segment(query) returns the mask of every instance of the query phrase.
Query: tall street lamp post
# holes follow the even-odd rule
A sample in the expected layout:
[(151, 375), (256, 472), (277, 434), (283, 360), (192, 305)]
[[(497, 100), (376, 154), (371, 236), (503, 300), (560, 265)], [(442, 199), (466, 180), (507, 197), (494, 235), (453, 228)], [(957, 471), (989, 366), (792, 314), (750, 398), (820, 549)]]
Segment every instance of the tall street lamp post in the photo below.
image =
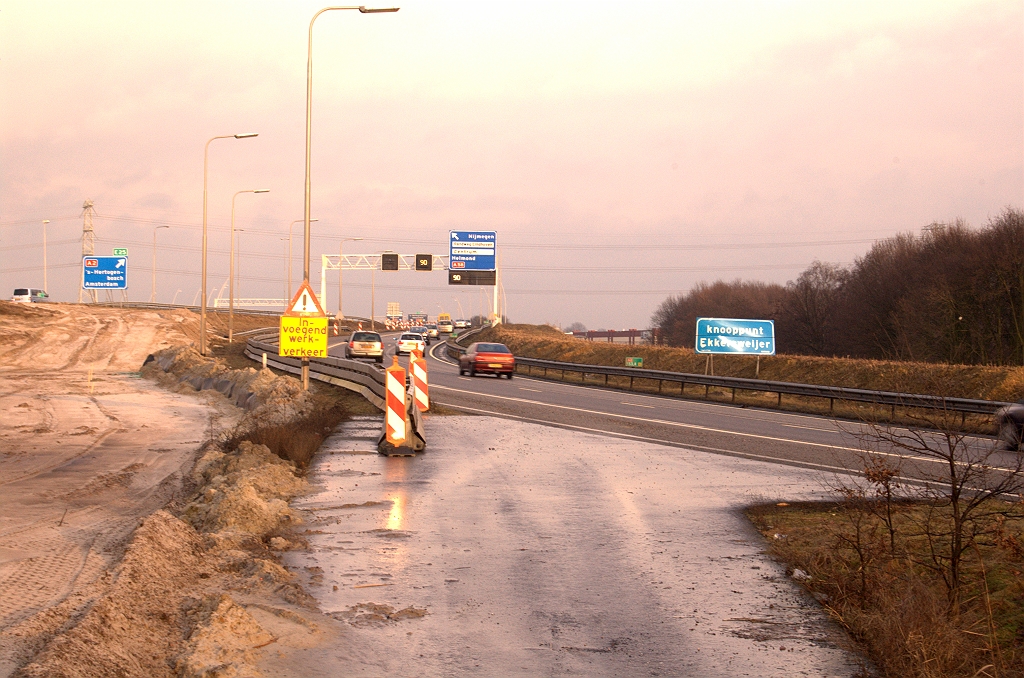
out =
[(208, 151), (210, 143), (217, 139), (234, 138), (239, 139), (257, 137), (258, 133), (243, 133), (239, 134), (215, 136), (207, 141), (204, 148), (203, 214), (203, 219), (201, 279), (200, 353), (207, 356), (206, 325), (207, 287), (207, 245), (208, 239), (207, 235), (208, 191)]
[[(304, 222), (301, 218), (292, 222), (289, 226), (288, 249), (287, 280), (286, 303), (292, 298), (293, 292), (291, 278), (292, 260), (293, 262), (292, 251), (292, 228), (295, 224)], [(319, 219), (310, 219), (310, 223), (317, 222)]]
[(156, 299), (156, 252), (157, 242), (156, 231), (160, 229), (169, 229), (170, 227), (166, 225), (163, 225), (154, 227), (153, 234), (152, 266), (152, 285), (150, 303), (154, 303)]
[(47, 249), (46, 226), (51, 220), (42, 220), (43, 262), (43, 273), (44, 277), (43, 284), (43, 288), (48, 294), (47, 269)]
[(234, 263), (235, 241), (235, 200), (237, 196), (243, 193), (268, 193), (270, 189), (248, 189), (235, 192), (232, 198), (231, 217), (231, 225), (229, 259), (229, 324), (228, 335), (229, 343), (233, 343), (233, 322), (234, 300), (234, 289), (235, 267)]
[(339, 244), (339, 292), (338, 315), (339, 320), (344, 318), (342, 306), (342, 289), (343, 267), (343, 254), (342, 247), (345, 242), (354, 241), (360, 241), (364, 238), (358, 237), (342, 239)]
[[(372, 9), (361, 6), (330, 6), (322, 9), (315, 13), (310, 21), (308, 33), (306, 105), (304, 206), (304, 283), (308, 286), (310, 275), (310, 215), (311, 209), (310, 198), (311, 119), (312, 93), (312, 47), (313, 27), (316, 19), (322, 14), (328, 11), (341, 10), (357, 10), (363, 14), (374, 13), (397, 12), (399, 8), (380, 8)], [(309, 358), (302, 358), (302, 380), (303, 388), (308, 390)]]

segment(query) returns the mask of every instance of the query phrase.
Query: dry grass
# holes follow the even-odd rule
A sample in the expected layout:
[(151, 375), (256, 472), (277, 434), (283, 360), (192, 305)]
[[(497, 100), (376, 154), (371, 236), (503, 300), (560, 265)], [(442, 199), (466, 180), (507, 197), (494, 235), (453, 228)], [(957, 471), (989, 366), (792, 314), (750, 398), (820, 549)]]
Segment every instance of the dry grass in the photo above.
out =
[[(953, 365), (781, 355), (762, 357), (759, 378), (766, 380), (969, 398), (1014, 401), (1024, 397), (1024, 368)], [(704, 375), (708, 358), (689, 349), (657, 346), (620, 344), (571, 338), (551, 327), (528, 325), (499, 325), (476, 336), (475, 340), (503, 342), (519, 356), (586, 364), (622, 367), (628, 355), (644, 358), (644, 368)], [(580, 374), (555, 372), (552, 376), (573, 382), (696, 398), (761, 407), (778, 407), (779, 401), (777, 394), (689, 386), (682, 394), (678, 385), (637, 378), (625, 378), (588, 375), (584, 382)], [(921, 412), (898, 410), (894, 416), (890, 407), (785, 395), (781, 402), (782, 409), (817, 414), (827, 413), (858, 420), (910, 423), (921, 419)], [(716, 356), (713, 371), (718, 376), (755, 378), (756, 358), (751, 356)], [(963, 428), (968, 431), (991, 432), (993, 425), (989, 416), (967, 416)], [(541, 375), (541, 370), (531, 370), (530, 374)]]
[(885, 675), (931, 678), (942, 676), (1024, 676), (1024, 539), (1019, 520), (1024, 518), (1024, 505), (1001, 503), (991, 507), (1018, 519), (1007, 521), (994, 517), (977, 538), (964, 572), (965, 589), (960, 610), (950, 610), (943, 580), (919, 564), (928, 558), (929, 542), (915, 529), (927, 518), (935, 520), (934, 504), (904, 502), (895, 506), (897, 535), (893, 547), (878, 504), (836, 503), (767, 504), (748, 508), (747, 515), (767, 539), (770, 553), (788, 566), (788, 572), (800, 569), (811, 576), (803, 583), (842, 624), (865, 645)]
[(323, 441), (329, 436), (334, 428), (349, 415), (346, 410), (337, 403), (328, 398), (318, 397), (316, 405), (309, 415), (284, 424), (272, 425), (259, 425), (249, 431), (231, 438), (225, 444), (226, 449), (235, 449), (244, 440), (267, 446), (273, 453), (282, 458), (293, 462), (300, 471), (306, 470)]

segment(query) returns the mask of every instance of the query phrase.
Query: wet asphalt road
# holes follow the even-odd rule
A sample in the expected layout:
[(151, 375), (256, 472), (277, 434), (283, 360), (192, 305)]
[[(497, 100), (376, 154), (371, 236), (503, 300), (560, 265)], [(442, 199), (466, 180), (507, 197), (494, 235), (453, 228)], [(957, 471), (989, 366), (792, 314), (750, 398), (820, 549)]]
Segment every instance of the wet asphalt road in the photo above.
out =
[[(853, 421), (701, 401), (640, 394), (540, 379), (517, 374), (512, 380), (485, 375), (475, 377), (459, 376), (456, 363), (445, 355), (443, 342), (436, 342), (427, 349), (432, 400), (468, 413), (515, 418), (522, 421), (554, 425), (582, 432), (598, 432), (648, 442), (800, 466), (840, 474), (863, 470), (865, 451), (889, 455), (894, 464), (897, 460), (892, 448), (869, 427)], [(904, 453), (901, 466), (904, 479), (934, 481), (947, 471), (944, 461)], [(997, 468), (1013, 470), (1022, 462), (1012, 453), (996, 452), (988, 462)], [(995, 444), (991, 437), (968, 437), (967, 443), (981, 455)], [(396, 335), (385, 335), (386, 364), (390, 362)], [(340, 343), (331, 354), (341, 356)], [(408, 363), (404, 355), (399, 362)]]
[(285, 553), (285, 561), (316, 598), (322, 610), (343, 621), (340, 641), (279, 655), (272, 668), (277, 675), (520, 676), (853, 676), (862, 668), (859, 657), (843, 648), (847, 639), (763, 551), (764, 543), (738, 510), (753, 501), (820, 497), (820, 472), (484, 416), (428, 416), (428, 451), (413, 458), (383, 458), (374, 452), (381, 424), (377, 416), (348, 422), (326, 441), (308, 477), (318, 490), (292, 504), (306, 511), (308, 550)]

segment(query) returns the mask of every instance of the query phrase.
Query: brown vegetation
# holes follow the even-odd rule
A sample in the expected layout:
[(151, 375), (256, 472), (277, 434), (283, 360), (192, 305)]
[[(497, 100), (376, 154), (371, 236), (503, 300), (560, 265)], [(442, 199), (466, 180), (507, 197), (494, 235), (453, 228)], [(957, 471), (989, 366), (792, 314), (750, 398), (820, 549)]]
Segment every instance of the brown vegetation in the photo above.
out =
[(651, 319), (670, 345), (693, 347), (697, 316), (776, 319), (777, 349), (785, 353), (983, 365), (1024, 365), (1024, 212), (1008, 209), (983, 229), (973, 230), (961, 221), (927, 226), (919, 236), (904, 234), (880, 241), (848, 268), (816, 262), (786, 286), (749, 281), (700, 283), (684, 295), (669, 297)]
[(871, 426), (861, 436), (864, 449), (862, 476), (838, 476), (831, 484), (842, 500), (829, 505), (766, 505), (749, 508), (748, 515), (768, 539), (771, 552), (790, 566), (790, 571), (858, 638), (864, 641), (885, 673), (892, 676), (1024, 676), (1024, 457), (955, 431), (953, 417), (938, 411), (912, 426)]
[(961, 575), (961, 605), (950, 608), (947, 585), (937, 571), (921, 564), (929, 558), (931, 543), (919, 527), (943, 519), (950, 520), (949, 507), (930, 502), (886, 502), (884, 498), (860, 496), (833, 503), (772, 504), (752, 507), (746, 513), (767, 539), (770, 553), (781, 561), (858, 640), (863, 641), (886, 676), (1024, 676), (1024, 534), (1004, 516), (1024, 518), (1024, 506), (992, 499), (984, 508), (991, 513), (965, 555)]

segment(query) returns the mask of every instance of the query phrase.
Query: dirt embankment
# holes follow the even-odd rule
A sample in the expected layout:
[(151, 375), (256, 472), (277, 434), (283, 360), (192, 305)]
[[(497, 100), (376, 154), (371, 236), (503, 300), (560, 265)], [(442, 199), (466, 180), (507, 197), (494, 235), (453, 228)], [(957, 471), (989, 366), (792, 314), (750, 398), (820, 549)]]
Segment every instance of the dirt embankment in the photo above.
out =
[[(188, 344), (197, 336), (198, 318), (188, 311), (152, 311), (57, 304), (23, 306), (0, 302), (0, 409), (13, 415), (0, 419), (0, 604), (0, 676), (258, 676), (252, 662), (262, 647), (311, 643), (333, 630), (309, 608), (311, 600), (278, 563), (273, 551), (294, 546), (279, 533), (297, 521), (287, 502), (306, 487), (300, 469), (342, 413), (332, 400), (302, 392), (295, 379), (252, 368), (229, 370), (221, 360), (200, 357)], [(150, 352), (155, 358), (139, 371)]]
[[(1014, 401), (1024, 397), (1024, 368), (960, 365), (778, 355), (761, 357), (759, 378), (766, 380), (1003, 401)], [(572, 338), (551, 327), (528, 325), (500, 325), (483, 331), (474, 340), (503, 342), (517, 355), (541, 359), (622, 367), (627, 356), (642, 356), (645, 369), (704, 374), (707, 356), (697, 354), (691, 349), (641, 345), (628, 345)], [(754, 356), (717, 356), (714, 365), (715, 375), (749, 378), (755, 378), (756, 360)]]
[(228, 370), (215, 360), (200, 357), (192, 348), (178, 347), (159, 352), (142, 373), (178, 391), (189, 392), (207, 386), (231, 398), (233, 390), (243, 395), (233, 401), (250, 409), (237, 426), (205, 444), (186, 481), (187, 497), (149, 515), (131, 537), (123, 560), (109, 575), (110, 584), (78, 621), (54, 637), (18, 675), (28, 676), (255, 676), (258, 650), (289, 636), (307, 638), (324, 634), (314, 619), (310, 599), (278, 563), (273, 552), (294, 546), (279, 533), (301, 521), (287, 502), (307, 488), (296, 464), (244, 438), (249, 433), (305, 418), (324, 404), (298, 387), (296, 380), (261, 370)]

